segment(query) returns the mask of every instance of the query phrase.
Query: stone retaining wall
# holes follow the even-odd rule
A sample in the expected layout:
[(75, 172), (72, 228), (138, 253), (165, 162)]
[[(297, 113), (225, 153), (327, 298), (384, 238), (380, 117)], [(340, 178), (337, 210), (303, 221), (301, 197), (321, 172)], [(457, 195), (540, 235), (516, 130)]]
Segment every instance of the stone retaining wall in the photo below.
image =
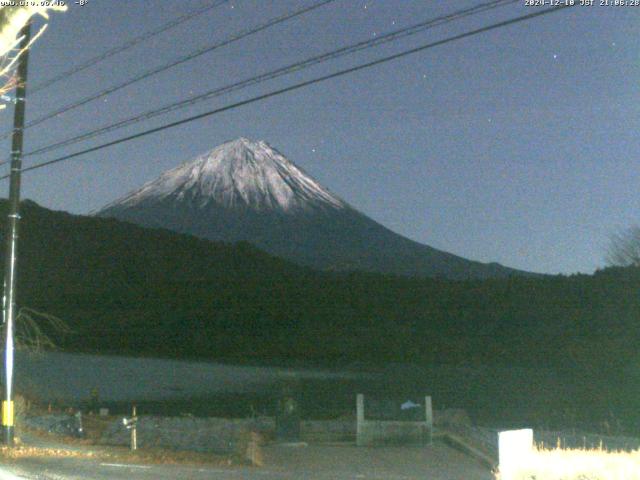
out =
[[(243, 441), (243, 436), (252, 431), (260, 433), (267, 439), (273, 438), (275, 431), (275, 420), (271, 417), (262, 417), (254, 419), (240, 419), (141, 416), (138, 421), (137, 434), (139, 447), (152, 446), (207, 452), (226, 453), (236, 451), (239, 443)], [(345, 420), (311, 421), (301, 421), (301, 440), (311, 442), (326, 442), (353, 441), (355, 437), (355, 421)], [(130, 431), (126, 429), (120, 421), (114, 421), (103, 433), (101, 443), (112, 445), (130, 445)]]
[[(139, 448), (150, 447), (159, 447), (202, 452), (211, 452), (223, 454), (237, 452), (240, 444), (249, 432), (253, 431), (269, 435), (275, 430), (275, 423), (272, 418), (240, 419), (141, 416), (138, 420), (137, 429), (137, 439)], [(100, 443), (111, 445), (130, 445), (130, 431), (125, 428), (121, 421), (114, 421), (103, 433)]]
[[(171, 417), (151, 416), (144, 415), (139, 417), (137, 428), (138, 447), (157, 447), (204, 452), (227, 453), (236, 452), (242, 442), (246, 442), (248, 432), (259, 432), (267, 441), (275, 437), (275, 421), (273, 417), (242, 418), (235, 419), (194, 417), (190, 416)], [(355, 442), (356, 434), (356, 418), (343, 418), (331, 420), (302, 420), (301, 425), (301, 440), (309, 442)], [(24, 424), (32, 428), (71, 436), (71, 430), (65, 431), (62, 427), (74, 424), (75, 416), (62, 414), (56, 414), (24, 417)], [(126, 446), (130, 445), (130, 431), (125, 428), (121, 419), (114, 419), (103, 432), (100, 443), (108, 445)], [(468, 419), (463, 411), (449, 410), (451, 411), (435, 411), (434, 418), (436, 426), (446, 426), (452, 424), (468, 424)]]

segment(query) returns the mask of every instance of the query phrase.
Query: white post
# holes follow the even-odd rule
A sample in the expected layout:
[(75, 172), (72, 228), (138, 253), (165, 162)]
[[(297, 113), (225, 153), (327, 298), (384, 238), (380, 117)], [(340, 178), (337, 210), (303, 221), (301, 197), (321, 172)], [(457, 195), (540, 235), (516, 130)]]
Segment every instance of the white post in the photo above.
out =
[(134, 405), (132, 410), (132, 417), (131, 440), (131, 450), (136, 452), (137, 448), (137, 410), (135, 405)]
[(509, 480), (513, 478), (519, 466), (526, 462), (532, 453), (533, 449), (533, 429), (522, 429), (520, 430), (503, 431), (498, 433), (499, 453), (499, 466), (500, 478), (504, 480)]
[(425, 396), (425, 415), (429, 438), (429, 444), (432, 444), (433, 436), (433, 420), (432, 401), (431, 396)]
[(365, 416), (364, 407), (364, 394), (357, 394), (357, 423), (356, 427), (357, 429), (356, 444), (361, 446), (362, 440), (362, 430)]

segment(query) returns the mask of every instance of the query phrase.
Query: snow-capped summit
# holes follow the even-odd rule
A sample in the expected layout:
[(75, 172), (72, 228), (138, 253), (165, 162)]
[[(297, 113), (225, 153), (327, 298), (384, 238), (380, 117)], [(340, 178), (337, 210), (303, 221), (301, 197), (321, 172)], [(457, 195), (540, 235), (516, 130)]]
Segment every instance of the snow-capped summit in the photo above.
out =
[(281, 154), (264, 141), (253, 141), (243, 137), (225, 143), (206, 153), (163, 174), (158, 178), (146, 184), (140, 189), (104, 208), (116, 207), (130, 208), (142, 203), (170, 198), (178, 202), (187, 202), (194, 207), (201, 208), (214, 203), (229, 209), (250, 209), (255, 211), (278, 210), (289, 212), (327, 207), (340, 209), (345, 207), (344, 202), (329, 192)]
[(96, 215), (111, 217), (149, 227), (167, 229), (215, 241), (234, 242), (248, 242), (270, 253), (304, 265), (322, 269), (376, 271), (403, 275), (440, 276), (451, 278), (489, 278), (521, 273), (497, 264), (476, 262), (415, 242), (389, 230), (335, 196), (265, 142), (240, 138), (221, 145), (206, 153), (163, 174), (134, 192), (100, 210)]

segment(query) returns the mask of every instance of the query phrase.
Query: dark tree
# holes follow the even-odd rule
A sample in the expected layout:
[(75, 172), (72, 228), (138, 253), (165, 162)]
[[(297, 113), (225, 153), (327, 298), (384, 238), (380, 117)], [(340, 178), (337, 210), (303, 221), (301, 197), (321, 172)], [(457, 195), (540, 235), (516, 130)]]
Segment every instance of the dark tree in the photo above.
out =
[(613, 235), (611, 239), (611, 243), (606, 258), (607, 263), (611, 266), (620, 266), (624, 267), (631, 266), (640, 266), (640, 226), (634, 226), (621, 233)]

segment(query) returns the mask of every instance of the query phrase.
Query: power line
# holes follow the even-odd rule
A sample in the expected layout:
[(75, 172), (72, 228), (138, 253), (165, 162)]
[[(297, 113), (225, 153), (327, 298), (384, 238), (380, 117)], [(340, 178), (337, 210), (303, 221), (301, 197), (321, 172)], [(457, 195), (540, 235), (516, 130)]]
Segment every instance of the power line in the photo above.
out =
[(481, 4), (446, 15), (426, 20), (417, 24), (390, 32), (381, 36), (317, 55), (257, 76), (203, 93), (196, 96), (136, 115), (109, 125), (85, 132), (58, 142), (41, 147), (26, 153), (25, 157), (41, 154), (51, 151), (120, 129), (157, 116), (188, 107), (203, 101), (283, 76), (290, 73), (297, 72), (315, 65), (363, 50), (423, 32), (428, 29), (466, 17), (518, 2), (521, 0), (495, 0)]
[[(169, 63), (152, 69), (119, 84), (108, 88), (60, 108), (54, 111), (44, 115), (26, 124), (25, 128), (29, 128), (42, 123), (50, 119), (117, 91), (188, 61), (249, 36), (286, 21), (314, 10), (337, 0), (323, 0), (304, 8), (296, 10), (278, 17), (272, 19), (256, 27), (242, 31), (222, 41), (195, 51)], [(6, 138), (10, 134), (8, 133), (0, 137), (0, 139)]]
[(164, 24), (158, 28), (145, 33), (126, 42), (110, 49), (58, 75), (52, 77), (30, 88), (30, 93), (35, 93), (60, 81), (87, 69), (113, 56), (132, 48), (137, 45), (158, 35), (176, 27), (185, 22), (199, 16), (228, 2), (230, 0), (219, 0), (193, 11)]
[[(136, 139), (171, 128), (237, 108), (299, 89), (375, 66), (448, 43), (528, 20), (576, 6), (567, 4), (538, 11), (487, 26), (414, 48), (353, 67), (339, 71), (277, 90), (193, 116), (141, 132), (80, 151), (27, 167), (22, 169), (23, 172), (33, 170), (72, 159), (79, 156)], [(0, 180), (6, 179), (10, 175), (3, 175)]]

